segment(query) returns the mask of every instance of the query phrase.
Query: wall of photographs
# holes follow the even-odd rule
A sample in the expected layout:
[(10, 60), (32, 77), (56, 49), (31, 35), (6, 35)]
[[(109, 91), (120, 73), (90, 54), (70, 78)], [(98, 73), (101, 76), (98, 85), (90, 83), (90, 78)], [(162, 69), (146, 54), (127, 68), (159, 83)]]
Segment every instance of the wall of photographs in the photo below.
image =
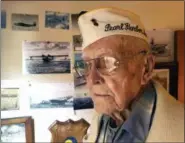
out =
[[(81, 58), (81, 48), (82, 40), (77, 23), (78, 15), (81, 11), (87, 11), (91, 9), (106, 6), (114, 6), (132, 10), (140, 15), (144, 22), (148, 33), (150, 42), (159, 64), (154, 72), (153, 77), (161, 82), (162, 85), (170, 92), (176, 92), (171, 90), (175, 83), (171, 79), (175, 73), (173, 69), (176, 69), (176, 55), (174, 44), (174, 32), (175, 28), (181, 28), (185, 25), (183, 18), (174, 20), (171, 16), (173, 14), (173, 8), (177, 6), (176, 12), (179, 17), (183, 17), (183, 4), (179, 2), (163, 2), (159, 4), (150, 2), (108, 2), (76, 2), (16, 2), (3, 2), (1, 13), (1, 53), (1, 103), (1, 118), (18, 118), (22, 117), (26, 118), (25, 120), (20, 119), (19, 122), (15, 122), (19, 130), (25, 128), (23, 124), (28, 117), (34, 119), (34, 133), (36, 142), (49, 142), (51, 138), (51, 134), (47, 128), (56, 120), (64, 121), (69, 119), (77, 120), (84, 117), (89, 123), (92, 117), (93, 104), (86, 87), (85, 88), (86, 81), (77, 74), (73, 68), (75, 64), (80, 64)], [(11, 126), (0, 129), (4, 133), (11, 132)], [(166, 12), (162, 13), (157, 10), (159, 5), (165, 7)], [(166, 20), (161, 21), (157, 20), (159, 15)], [(146, 14), (152, 12), (152, 22), (150, 23), (151, 16)], [(22, 136), (19, 141), (25, 140)], [(6, 137), (5, 141), (10, 141)], [(45, 136), (43, 139), (43, 133)]]

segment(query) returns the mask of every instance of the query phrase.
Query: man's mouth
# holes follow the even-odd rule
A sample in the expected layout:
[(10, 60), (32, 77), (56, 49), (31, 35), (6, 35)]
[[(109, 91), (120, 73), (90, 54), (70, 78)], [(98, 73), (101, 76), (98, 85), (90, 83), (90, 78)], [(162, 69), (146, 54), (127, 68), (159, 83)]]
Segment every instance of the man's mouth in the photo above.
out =
[(111, 95), (105, 94), (98, 94), (94, 93), (94, 96), (99, 97), (107, 97)]

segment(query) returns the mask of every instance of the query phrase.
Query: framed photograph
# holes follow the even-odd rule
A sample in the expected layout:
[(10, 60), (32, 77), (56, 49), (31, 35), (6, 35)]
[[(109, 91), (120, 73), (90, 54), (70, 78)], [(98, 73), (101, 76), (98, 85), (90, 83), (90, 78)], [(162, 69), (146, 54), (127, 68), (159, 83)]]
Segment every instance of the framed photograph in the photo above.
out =
[(68, 42), (60, 42), (32, 41), (24, 41), (23, 44), (23, 73), (26, 74), (44, 74), (63, 73), (69, 73), (71, 72), (70, 59), (70, 55), (69, 57), (70, 51), (70, 43)]
[(19, 110), (20, 106), (19, 101), (19, 88), (1, 88), (1, 111), (15, 110)]
[(12, 14), (12, 30), (28, 31), (38, 31), (39, 29), (39, 19), (38, 15), (28, 14)]
[(1, 28), (4, 28), (2, 29), (6, 28), (6, 11), (5, 10), (1, 10)]
[(169, 29), (158, 29), (154, 30), (150, 30), (146, 31), (146, 33), (148, 37), (151, 47), (153, 53), (156, 57), (156, 61), (157, 63), (164, 62), (172, 62), (176, 61), (176, 51), (174, 47), (174, 31), (173, 31)]
[(31, 109), (56, 108), (73, 108), (74, 87), (73, 83), (46, 83), (34, 82), (36, 83), (32, 83), (28, 90), (29, 91), (30, 101), (30, 107)]
[(169, 74), (169, 69), (155, 69), (153, 72), (152, 78), (157, 81), (169, 92), (169, 77), (170, 79)]
[(34, 135), (34, 123), (33, 119), (29, 116), (27, 117), (19, 117), (13, 118), (1, 119), (1, 142), (33, 142), (31, 143), (35, 142)]
[(82, 36), (80, 35), (73, 35), (73, 45), (74, 51), (82, 51), (82, 41), (83, 43)]
[(45, 27), (47, 28), (51, 28), (60, 29), (69, 30), (70, 26), (69, 25), (69, 13), (54, 12), (52, 11), (46, 11), (45, 14)]
[[(174, 98), (178, 99), (178, 63), (176, 62), (170, 62), (166, 63), (157, 63), (155, 66), (155, 71), (156, 69), (159, 70), (159, 68), (161, 72), (163, 70), (163, 76), (164, 74), (166, 78), (168, 74), (168, 70), (169, 72), (169, 92)], [(162, 76), (162, 75), (160, 72), (161, 76)], [(166, 81), (165, 79), (164, 81)]]

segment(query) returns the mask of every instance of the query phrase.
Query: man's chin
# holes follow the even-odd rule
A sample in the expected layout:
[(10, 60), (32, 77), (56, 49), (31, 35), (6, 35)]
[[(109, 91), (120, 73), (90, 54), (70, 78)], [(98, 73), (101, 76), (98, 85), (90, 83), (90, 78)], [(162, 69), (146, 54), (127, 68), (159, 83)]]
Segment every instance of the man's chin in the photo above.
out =
[[(100, 114), (111, 115), (114, 111), (114, 110), (112, 107), (111, 109), (107, 107), (108, 108), (102, 108), (102, 106), (100, 105), (95, 105), (94, 107), (97, 113), (98, 112)], [(110, 105), (109, 107), (111, 107)], [(107, 104), (107, 106), (108, 106), (108, 105)]]

